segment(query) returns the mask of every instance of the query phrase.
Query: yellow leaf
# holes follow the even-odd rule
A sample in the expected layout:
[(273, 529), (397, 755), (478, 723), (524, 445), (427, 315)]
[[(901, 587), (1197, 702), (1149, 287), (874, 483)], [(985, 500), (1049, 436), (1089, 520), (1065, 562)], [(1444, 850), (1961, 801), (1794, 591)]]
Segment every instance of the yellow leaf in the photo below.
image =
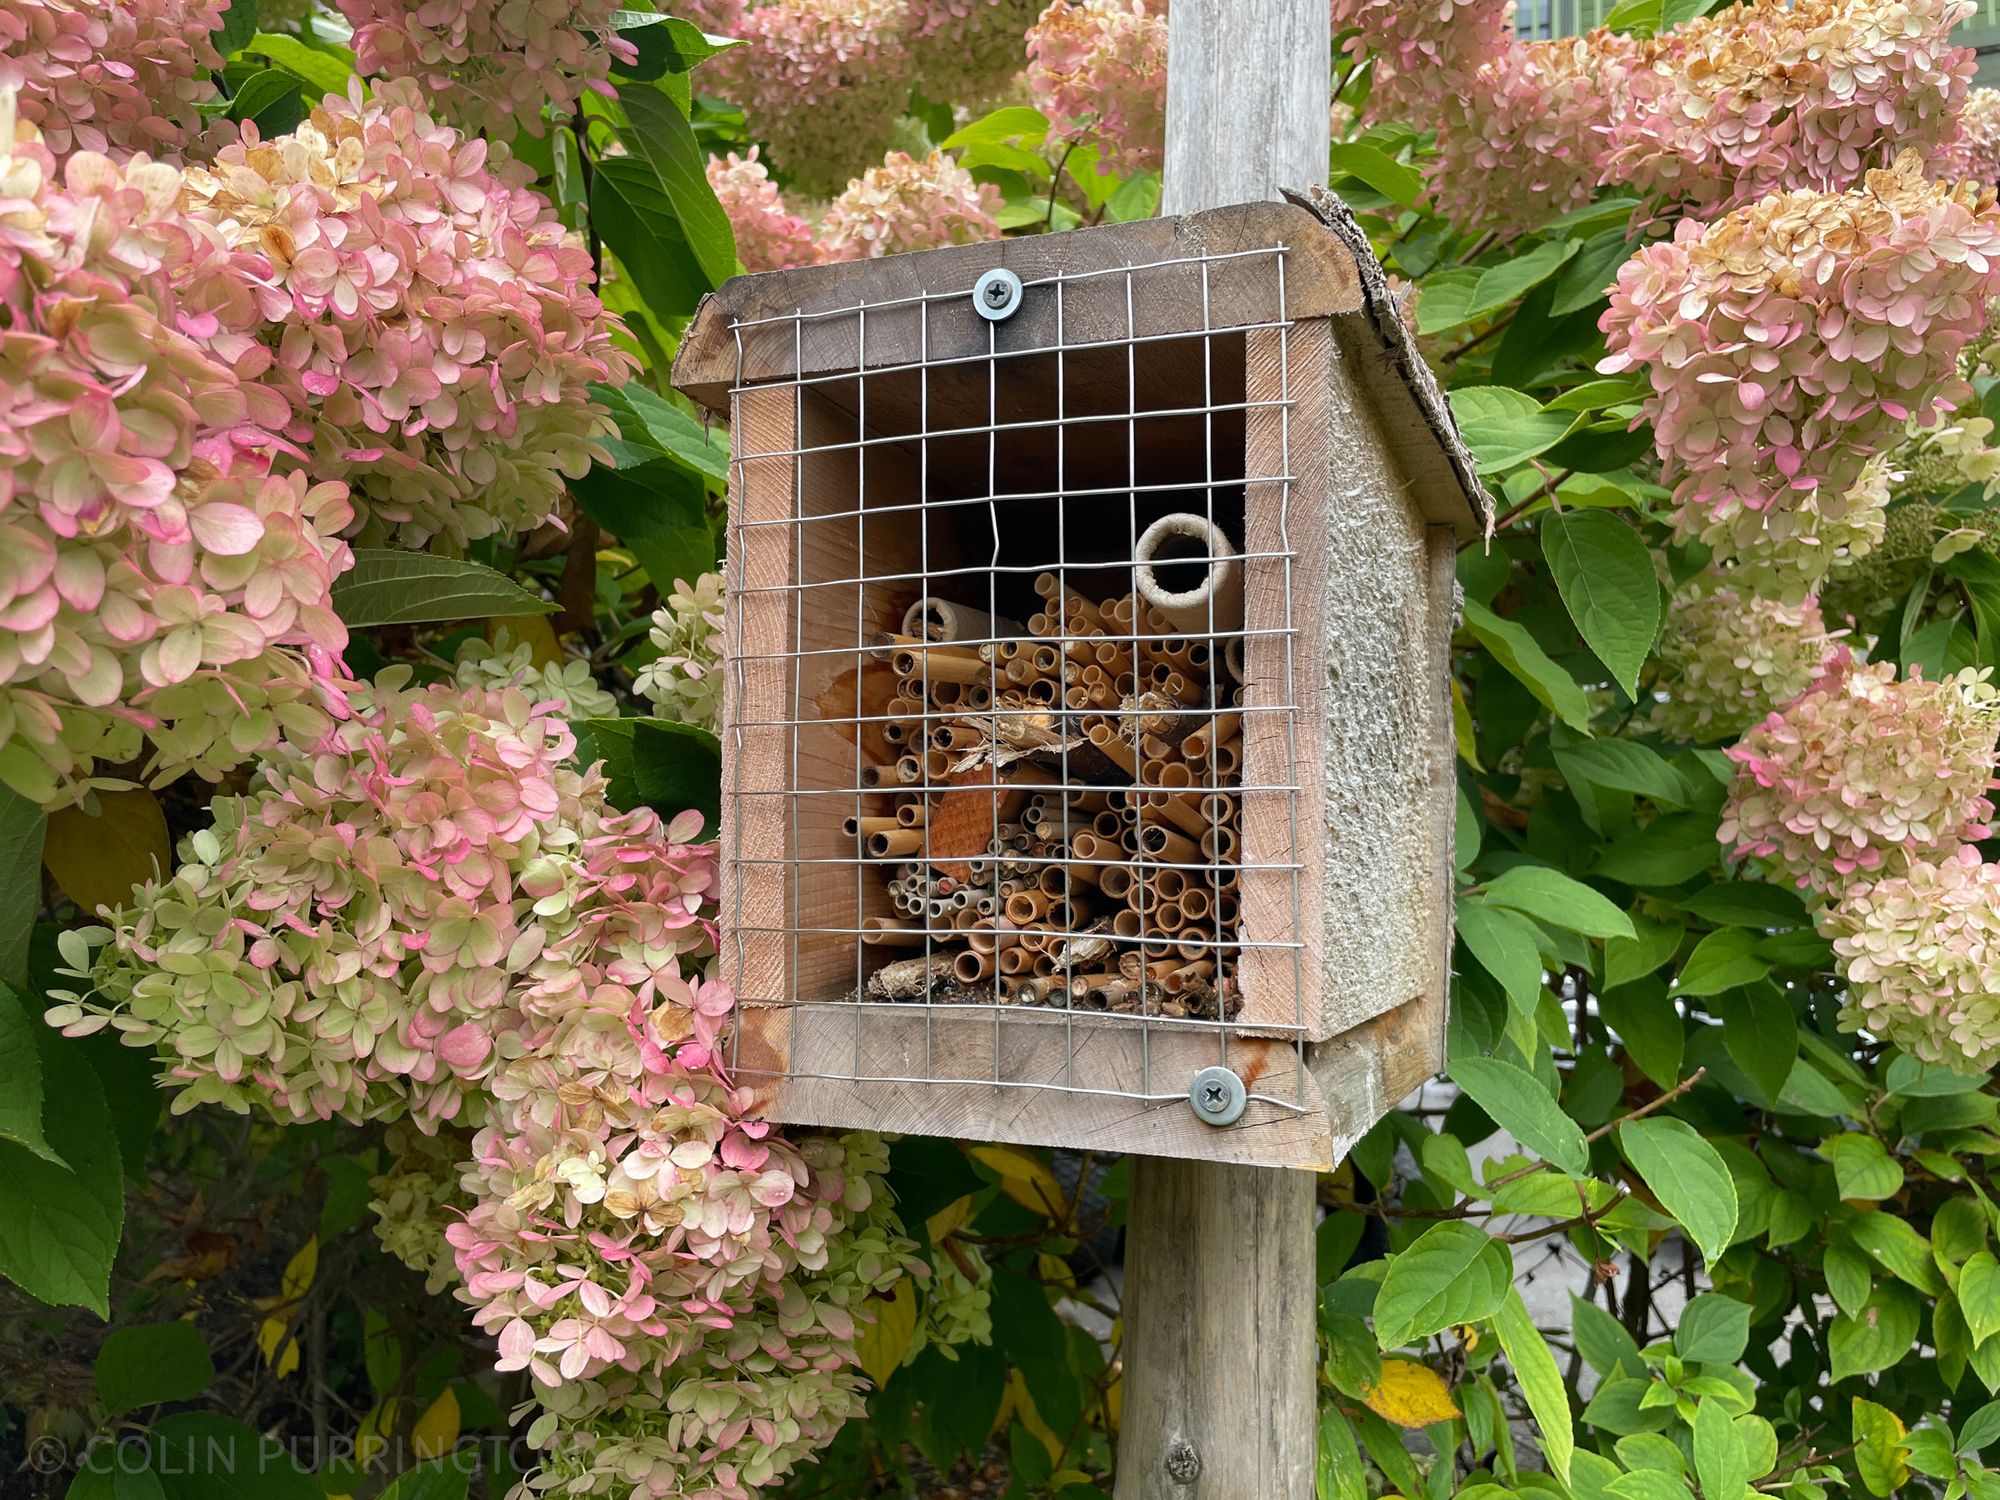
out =
[(1458, 755), (1476, 771), (1483, 770), (1477, 752), (1472, 719), (1460, 684), (1454, 676), (1451, 682), (1451, 695), (1453, 726)]
[(964, 1195), (929, 1217), (926, 1227), (930, 1242), (936, 1245), (963, 1226), (971, 1216), (972, 1200), (971, 1195)]
[(281, 1378), (287, 1377), (297, 1369), (300, 1362), (300, 1351), (297, 1341), (289, 1335), (289, 1320), (278, 1317), (268, 1317), (261, 1321), (257, 1337), (259, 1347), (266, 1361), (273, 1366), (276, 1374)]
[(1039, 1251), (1036, 1258), (1037, 1275), (1044, 1285), (1056, 1287), (1066, 1292), (1072, 1292), (1077, 1288), (1074, 1275), (1067, 1264), (1059, 1257)]
[(859, 1364), (877, 1388), (883, 1386), (900, 1366), (911, 1344), (917, 1322), (917, 1301), (912, 1278), (905, 1276), (897, 1284), (892, 1298), (871, 1302), (875, 1318), (857, 1334), (856, 1347)]
[(357, 1431), (354, 1448), (354, 1462), (365, 1468), (386, 1449), (389, 1435), (394, 1432), (401, 1406), (400, 1398), (392, 1396), (383, 1398), (364, 1416)]
[(1458, 1417), (1461, 1413), (1443, 1379), (1427, 1366), (1412, 1360), (1391, 1358), (1383, 1360), (1379, 1382), (1364, 1394), (1364, 1403), (1373, 1411), (1387, 1420), (1409, 1429), (1414, 1429)]
[(317, 1235), (309, 1238), (288, 1262), (281, 1279), (282, 1298), (289, 1303), (296, 1303), (302, 1300), (310, 1290), (316, 1275), (317, 1259)]
[(1007, 1390), (1008, 1400), (1002, 1407), (1011, 1406), (1011, 1416), (1044, 1446), (1053, 1465), (1063, 1456), (1065, 1446), (1063, 1442), (1039, 1415), (1021, 1372), (1017, 1368), (1009, 1371)]
[(96, 792), (96, 815), (74, 806), (58, 809), (48, 815), (43, 848), (43, 862), (61, 890), (85, 912), (130, 904), (134, 887), (172, 868), (171, 843), (164, 814), (153, 792), (143, 789)]
[(545, 615), (495, 617), (488, 622), (486, 634), (489, 641), (499, 645), (503, 637), (510, 647), (525, 644), (531, 648), (531, 663), (537, 667), (562, 664), (563, 654), (549, 616)]
[(1031, 1152), (1016, 1146), (987, 1144), (971, 1147), (969, 1154), (999, 1174), (1001, 1190), (1014, 1201), (1031, 1210), (1053, 1217), (1062, 1212), (1067, 1200), (1061, 1185), (1047, 1165)]
[(416, 1421), (411, 1434), (412, 1449), (419, 1460), (438, 1458), (451, 1452), (460, 1435), (461, 1417), (459, 1403), (451, 1387), (447, 1386)]

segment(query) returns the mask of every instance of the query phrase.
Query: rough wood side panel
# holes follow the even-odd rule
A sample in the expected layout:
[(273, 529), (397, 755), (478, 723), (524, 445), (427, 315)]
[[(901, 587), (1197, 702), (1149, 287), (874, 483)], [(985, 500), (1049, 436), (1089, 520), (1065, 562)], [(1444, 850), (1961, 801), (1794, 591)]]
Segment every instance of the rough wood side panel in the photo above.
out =
[(1336, 343), (1332, 357), (1329, 463), (1324, 480), (1326, 579), (1320, 641), (1303, 645), (1309, 671), (1317, 670), (1324, 708), (1319, 772), (1324, 790), (1323, 879), (1319, 888), (1319, 919), (1324, 928), (1324, 1035), (1337, 1035), (1427, 992), (1434, 974), (1436, 933), (1425, 915), (1434, 899), (1436, 876), (1431, 834), (1436, 814), (1433, 699), (1441, 686), (1430, 652), (1427, 527), (1405, 475), (1389, 459), (1374, 408), (1361, 392), (1351, 353)]
[[(1020, 312), (1003, 324), (989, 324), (970, 309), (971, 286), (986, 269), (1005, 265), (1027, 282), (1282, 244), (1288, 247), (1285, 302), (1294, 318), (1350, 311), (1360, 307), (1359, 281), (1351, 253), (1312, 212), (1276, 202), (1242, 204), (1191, 215), (928, 251), (920, 254), (734, 278), (703, 301), (674, 361), (675, 386), (712, 409), (724, 410), (733, 385), (858, 368), (862, 335), (859, 318), (811, 317), (795, 328), (791, 313), (822, 314), (867, 305), (866, 354), (868, 367), (977, 355), (1056, 344), (1055, 296), (1030, 293)], [(1159, 268), (1134, 281), (1134, 316), (1141, 332), (1190, 332), (1202, 328), (1201, 270), (1191, 265)], [(1271, 319), (1274, 281), (1269, 257), (1215, 262), (1210, 272), (1209, 313), (1216, 328)], [(1123, 276), (1068, 284), (1063, 297), (1063, 341), (1071, 345), (1125, 337), (1127, 312)], [(928, 337), (918, 298), (944, 298), (930, 304)], [(739, 329), (737, 325), (775, 317), (784, 321)]]
[[(1324, 1038), (1345, 1024), (1344, 1014), (1329, 1014), (1320, 985), (1327, 959), (1317, 910), (1325, 859), (1316, 831), (1322, 827), (1326, 797), (1318, 772), (1322, 757), (1323, 685), (1318, 658), (1329, 555), (1324, 515), (1329, 474), (1331, 341), (1327, 319), (1314, 319), (1287, 330), (1253, 330), (1247, 337), (1246, 489), (1245, 564), (1247, 703), (1242, 728), (1244, 787), (1300, 786), (1299, 793), (1251, 790), (1243, 793), (1241, 896), (1245, 1025), (1303, 1026), (1311, 1039)], [(1257, 711), (1258, 705), (1288, 705), (1297, 711)], [(1292, 484), (1255, 476), (1298, 475)]]
[(1119, 1435), (1118, 1500), (1285, 1500), (1312, 1495), (1315, 1441), (1312, 1412), (1315, 1298), (1313, 1178), (1309, 1173), (1247, 1169), (1214, 1162), (1173, 1162), (1141, 1157), (1132, 1163), (1126, 1266), (1127, 1306), (1124, 1417)]
[[(1295, 1043), (1231, 1039), (1226, 1058), (1256, 1093), (1306, 1105), (1300, 1112), (1253, 1100), (1239, 1124), (1219, 1130), (1198, 1121), (1185, 1099), (1194, 1074), (1224, 1057), (1214, 1032), (1191, 1027), (1154, 1027), (1148, 1037), (1136, 1026), (1024, 1009), (923, 1011), (922, 1007), (807, 1003), (771, 1020), (794, 1040), (791, 1065), (797, 1075), (785, 1081), (768, 1114), (772, 1120), (1105, 1151), (1138, 1152), (1328, 1170), (1334, 1161), (1328, 1118), (1311, 1078), (1302, 1076)], [(1051, 1088), (995, 1087), (994, 1077)], [(888, 1080), (927, 1078), (960, 1082), (924, 1084)]]

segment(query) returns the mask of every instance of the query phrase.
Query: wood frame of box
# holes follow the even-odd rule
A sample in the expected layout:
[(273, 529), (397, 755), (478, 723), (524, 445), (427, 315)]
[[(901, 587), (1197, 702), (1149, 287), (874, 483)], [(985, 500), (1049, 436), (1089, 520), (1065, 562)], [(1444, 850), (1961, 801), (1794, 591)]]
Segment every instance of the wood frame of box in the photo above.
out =
[[(1248, 205), (1162, 220), (735, 279), (704, 303), (675, 361), (675, 385), (732, 422), (730, 583), (723, 739), (726, 760), (721, 970), (745, 1000), (736, 1067), (775, 1120), (1292, 1166), (1329, 1166), (1389, 1105), (1440, 1066), (1450, 944), (1454, 771), (1448, 682), (1457, 548), (1491, 513), (1443, 402), (1411, 346), (1365, 240), (1336, 199)], [(1185, 1103), (1186, 1080), (1218, 1058), (1217, 1025), (1176, 1027), (1009, 1007), (986, 1014), (811, 998), (854, 970), (854, 939), (802, 944), (787, 929), (857, 926), (853, 890), (802, 886), (795, 910), (783, 861), (837, 837), (837, 807), (785, 806), (795, 754), (799, 784), (848, 785), (855, 746), (835, 730), (776, 724), (823, 691), (814, 650), (855, 649), (857, 615), (869, 631), (895, 628), (884, 600), (859, 587), (853, 606), (787, 602), (795, 582), (862, 576), (845, 557), (899, 571), (909, 531), (834, 518), (862, 509), (858, 466), (816, 451), (862, 420), (841, 374), (981, 358), (991, 351), (1148, 344), (1144, 380), (1168, 388), (1190, 377), (1174, 336), (1196, 340), (1242, 329), (1248, 685), (1253, 699), (1277, 679), (1279, 651), (1291, 649), (1299, 794), (1244, 794), (1243, 935), (1252, 939), (1292, 926), (1294, 876), (1275, 868), (1299, 828), (1300, 907), (1298, 965), (1280, 947), (1245, 948), (1243, 1015), (1227, 1027), (1227, 1059), (1253, 1092), (1243, 1121), (1220, 1130), (1201, 1123)], [(990, 325), (969, 307), (972, 283), (999, 264), (1033, 287), (1061, 277), (1074, 289), (1065, 299), (1028, 297), (1013, 319)], [(1276, 785), (1285, 766), (1282, 715), (1245, 716), (1245, 786)], [(866, 490), (917, 491), (916, 457), (887, 440), (867, 449)], [(1275, 534), (1277, 475), (1289, 475), (1289, 548)], [(896, 438), (893, 404), (877, 399), (867, 429)], [(1258, 251), (1283, 246), (1277, 306)], [(1289, 590), (1268, 575), (1288, 549)], [(924, 433), (951, 420), (926, 408)], [(1094, 275), (1116, 297), (1083, 293)]]

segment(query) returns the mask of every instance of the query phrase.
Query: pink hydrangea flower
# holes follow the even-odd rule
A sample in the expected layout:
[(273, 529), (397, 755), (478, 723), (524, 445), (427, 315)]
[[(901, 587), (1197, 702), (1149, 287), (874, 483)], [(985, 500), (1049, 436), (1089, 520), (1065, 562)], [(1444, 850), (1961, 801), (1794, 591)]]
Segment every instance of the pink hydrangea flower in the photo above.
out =
[(346, 631), (330, 607), (329, 586), (353, 561), (337, 535), (352, 519), (342, 484), (273, 473), (273, 460), (297, 456), (274, 433), (287, 420), (284, 397), (258, 383), (259, 360), (229, 358), (230, 329), (180, 294), (186, 280), (230, 281), (238, 267), (179, 211), (183, 173), (140, 156), (119, 167), (95, 151), (77, 150), (59, 170), (30, 124), (16, 122), (14, 91), (0, 89), (0, 196), (7, 208), (0, 248), (0, 304), (8, 327), (9, 357), (0, 364), (0, 779), (38, 802), (85, 796), (98, 763), (137, 762), (156, 785), (192, 769), (212, 780), (274, 738), (279, 719), (310, 728), (323, 722), (306, 653), (325, 664), (345, 646)]
[(869, 169), (831, 203), (821, 226), (820, 259), (827, 261), (850, 260), (999, 238), (1000, 191), (993, 185), (979, 183), (953, 158), (935, 150), (922, 162), (903, 152), (890, 152), (881, 166)]
[(366, 77), (415, 79), (436, 112), (469, 132), (483, 132), (505, 140), (521, 129), (538, 136), (544, 132), (544, 106), (573, 113), (583, 92), (616, 97), (606, 77), (613, 62), (634, 62), (637, 48), (613, 27), (616, 0), (340, 0), (339, 9), (353, 28), (357, 70)]
[(704, 64), (704, 84), (743, 107), (751, 132), (767, 143), (789, 179), (811, 192), (833, 192), (848, 179), (850, 162), (886, 146), (896, 119), (905, 109), (914, 75), (908, 41), (906, 0), (776, 0), (745, 11), (730, 33), (743, 42)]
[(1937, 153), (1930, 173), (1943, 180), (1968, 179), (1989, 186), (2000, 185), (2000, 89), (1971, 88), (1957, 117), (1959, 128), (1958, 139)]
[(1023, 63), (1023, 38), (1043, 8), (1042, 0), (908, 0), (906, 28), (918, 87), (932, 100), (974, 107), (991, 99), (1020, 71)]
[(1332, 23), (1335, 34), (1351, 31), (1345, 49), (1357, 58), (1373, 55), (1377, 63), (1369, 97), (1379, 113), (1426, 115), (1431, 108), (1463, 94), (1474, 73), (1503, 56), (1513, 45), (1513, 0), (1332, 0)]
[(1709, 572), (1692, 579), (1672, 594), (1656, 656), (1663, 699), (1654, 706), (1653, 721), (1667, 734), (1683, 742), (1698, 743), (1737, 737), (1781, 703), (1789, 703), (1814, 683), (1834, 646), (1813, 598), (1791, 605), (1750, 591), (1743, 580), (1728, 572)]
[(817, 258), (812, 225), (786, 208), (782, 194), (759, 158), (758, 148), (753, 146), (745, 156), (710, 157), (705, 173), (734, 229), (738, 258), (750, 272), (787, 268), (811, 263)]
[(246, 294), (263, 317), (256, 354), (296, 407), (284, 435), (306, 451), (313, 474), (347, 481), (353, 492), (360, 540), (459, 549), (485, 536), (528, 530), (551, 516), (566, 482), (607, 458), (598, 440), (615, 431), (605, 410), (589, 398), (588, 382), (624, 379), (634, 365), (611, 341), (616, 324), (593, 293), (591, 257), (499, 145), (465, 137), (432, 119), (415, 80), (382, 84), (371, 98), (330, 96), (291, 134), (264, 142), (251, 126), (206, 169), (188, 169), (188, 210), (216, 240), (257, 266), (247, 283), (193, 282), (186, 289), (192, 305), (233, 317)]
[(211, 39), (226, 6), (217, 0), (0, 0), (0, 53), (20, 90), (18, 116), (40, 129), (44, 146), (59, 159), (81, 150), (120, 157), (175, 149), (201, 129), (200, 105), (218, 97), (211, 74), (224, 64)]
[(1163, 151), (1167, 65), (1167, 7), (1163, 0), (1054, 0), (1027, 32), (1027, 85), (1036, 104), (1050, 119), (1056, 135), (1090, 141), (1099, 147), (1104, 168), (1121, 173), (1159, 168)]
[(1881, 1036), (1918, 1059), (1967, 1074), (1986, 1073), (2000, 1057), (2000, 866), (1983, 862), (1977, 849), (1963, 845), (1933, 860), (1913, 859), (1904, 874), (1850, 886), (1821, 916), (1821, 930), (1832, 942), (1847, 987), (1840, 1017), (1844, 1028)]
[(1983, 674), (1968, 670), (1936, 682), (1914, 677), (1898, 681), (1893, 663), (1864, 664), (1843, 646), (1830, 655), (1824, 674), (1802, 695), (1769, 715), (1726, 753), (1740, 765), (1717, 835), (1735, 857), (1756, 856), (1805, 887), (1821, 892), (1837, 891), (1858, 878), (1901, 873), (1908, 861), (1937, 857), (1988, 833), (2000, 695)]
[(1893, 168), (1870, 171), (1861, 187), (1839, 194), (1800, 191), (1766, 198), (1707, 224), (1683, 219), (1671, 241), (1647, 246), (1621, 269), (1603, 324), (1611, 353), (1598, 367), (1607, 374), (1643, 367), (1653, 388), (1645, 407), (1674, 490), (1681, 530), (1730, 556), (1785, 514), (1812, 505), (1821, 517), (1839, 520), (1871, 457), (1900, 443), (1910, 422), (1927, 427), (1963, 393), (1953, 375), (1960, 350), (1983, 326), (1986, 303), (2000, 288), (2000, 213), (1991, 188), (1928, 182), (1915, 152), (1906, 152)]

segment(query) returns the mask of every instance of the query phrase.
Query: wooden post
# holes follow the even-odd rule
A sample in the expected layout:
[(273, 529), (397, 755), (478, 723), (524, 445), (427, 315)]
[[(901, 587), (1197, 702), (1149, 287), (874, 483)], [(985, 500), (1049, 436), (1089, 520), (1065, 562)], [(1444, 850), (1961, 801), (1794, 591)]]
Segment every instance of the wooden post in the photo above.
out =
[[(1316, 1420), (1313, 1177), (1303, 1172), (1141, 1156), (1133, 1160), (1125, 1274), (1124, 1397), (1115, 1500), (1313, 1500)], [(1329, 159), (1331, 40), (1327, 0), (1173, 0), (1162, 213), (1173, 214), (1276, 196), (1279, 189), (1324, 183)]]

